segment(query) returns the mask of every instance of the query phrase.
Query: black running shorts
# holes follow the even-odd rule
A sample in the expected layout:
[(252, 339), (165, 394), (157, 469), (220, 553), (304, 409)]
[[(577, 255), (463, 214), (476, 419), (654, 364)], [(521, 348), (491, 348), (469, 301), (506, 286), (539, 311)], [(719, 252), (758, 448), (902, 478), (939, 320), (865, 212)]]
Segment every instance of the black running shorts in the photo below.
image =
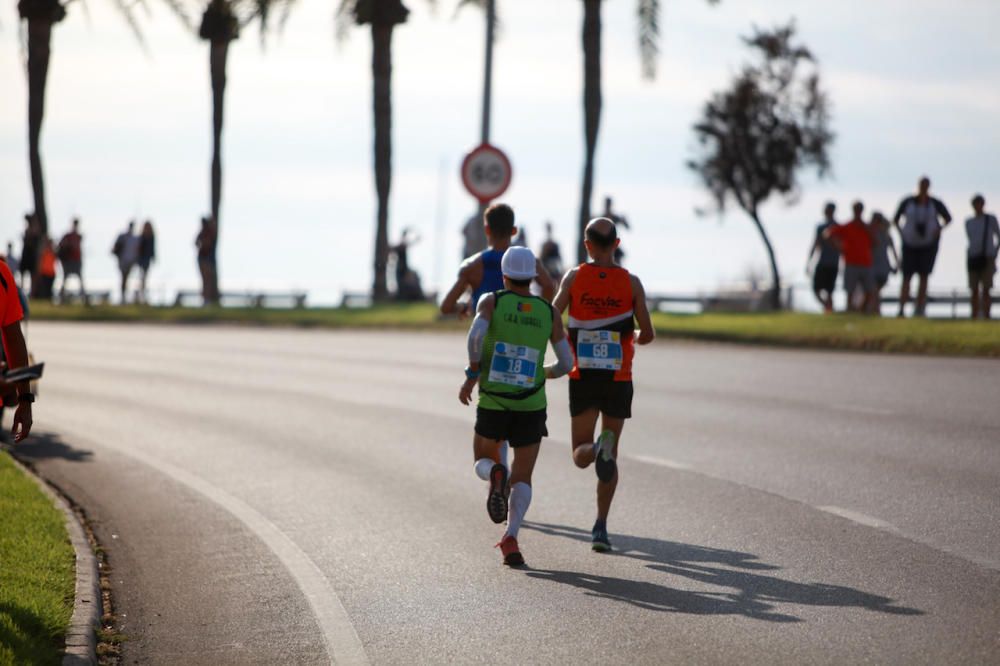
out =
[(595, 408), (605, 415), (618, 418), (631, 418), (631, 407), (633, 395), (633, 385), (631, 381), (603, 381), (569, 380), (569, 392), (570, 414), (575, 417), (590, 409)]
[(902, 270), (904, 278), (908, 278), (915, 274), (926, 277), (933, 271), (939, 246), (937, 243), (930, 246), (916, 248), (909, 246), (904, 243), (902, 255)]
[(518, 411), (485, 409), (477, 406), (477, 417), (475, 427), (476, 434), (489, 439), (508, 441), (511, 447), (516, 448), (539, 443), (548, 433), (546, 426), (547, 413), (545, 409), (534, 411)]

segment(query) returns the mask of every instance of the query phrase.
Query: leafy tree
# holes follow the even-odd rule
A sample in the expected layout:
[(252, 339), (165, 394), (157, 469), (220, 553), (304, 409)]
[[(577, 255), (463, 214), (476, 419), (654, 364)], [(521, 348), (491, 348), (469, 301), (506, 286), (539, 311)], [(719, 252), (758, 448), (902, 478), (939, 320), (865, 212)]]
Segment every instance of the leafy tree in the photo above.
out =
[[(584, 245), (584, 230), (591, 217), (591, 204), (594, 182), (594, 164), (602, 107), (601, 53), (602, 31), (601, 11), (603, 0), (583, 0), (584, 12), (582, 39), (584, 58), (584, 91), (583, 95), (585, 146), (585, 157), (582, 186), (577, 253), (579, 262), (585, 262), (587, 257)], [(637, 0), (638, 38), (643, 77), (650, 80), (656, 77), (656, 60), (659, 52), (660, 0)], [(706, 0), (711, 4), (716, 4), (721, 0)]]
[(340, 27), (346, 25), (345, 20), (349, 18), (357, 26), (370, 26), (372, 41), (373, 108), (374, 118), (374, 169), (377, 198), (377, 207), (374, 261), (373, 300), (384, 301), (389, 297), (386, 272), (389, 254), (388, 233), (388, 203), (391, 186), (392, 166), (391, 134), (392, 122), (391, 88), (392, 58), (391, 48), (393, 29), (407, 20), (409, 11), (400, 0), (342, 0), (337, 13)]
[(771, 302), (775, 309), (780, 308), (780, 279), (773, 248), (760, 216), (760, 207), (774, 193), (792, 203), (799, 192), (797, 175), (803, 168), (814, 167), (822, 178), (831, 168), (827, 150), (835, 138), (829, 127), (829, 98), (821, 87), (815, 59), (807, 47), (794, 43), (795, 25), (790, 23), (771, 30), (756, 30), (743, 40), (757, 57), (756, 62), (744, 66), (727, 89), (714, 94), (704, 108), (701, 120), (694, 125), (700, 154), (687, 165), (696, 172), (711, 195), (720, 214), (730, 198), (751, 217), (768, 253), (772, 277)]

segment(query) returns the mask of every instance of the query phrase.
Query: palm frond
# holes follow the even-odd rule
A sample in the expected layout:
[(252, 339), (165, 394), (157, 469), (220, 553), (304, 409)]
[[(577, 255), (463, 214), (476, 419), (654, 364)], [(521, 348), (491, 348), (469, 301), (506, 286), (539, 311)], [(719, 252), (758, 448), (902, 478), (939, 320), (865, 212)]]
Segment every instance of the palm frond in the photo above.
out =
[(188, 11), (187, 6), (179, 0), (163, 0), (167, 7), (182, 24), (185, 28), (194, 33), (197, 33), (197, 27)]
[(131, 30), (144, 54), (148, 56), (149, 52), (143, 32), (133, 12), (134, 3), (130, 5), (126, 0), (114, 0), (114, 5), (122, 15)]
[(639, 47), (643, 76), (647, 79), (654, 79), (656, 74), (660, 32), (659, 24), (660, 4), (659, 0), (638, 0), (637, 10)]
[(354, 26), (354, 12), (357, 4), (357, 0), (341, 0), (334, 17), (335, 40), (339, 44), (345, 43), (350, 33), (350, 29)]

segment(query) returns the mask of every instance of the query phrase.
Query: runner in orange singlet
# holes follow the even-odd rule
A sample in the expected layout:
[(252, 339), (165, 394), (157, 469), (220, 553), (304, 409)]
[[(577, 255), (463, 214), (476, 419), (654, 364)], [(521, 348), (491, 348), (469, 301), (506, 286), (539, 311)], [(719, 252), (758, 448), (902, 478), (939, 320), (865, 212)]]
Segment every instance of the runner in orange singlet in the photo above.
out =
[[(619, 478), (617, 466), (618, 446), (625, 419), (630, 418), (633, 390), (631, 370), (635, 344), (649, 344), (655, 337), (641, 281), (614, 262), (614, 254), (620, 242), (614, 222), (606, 218), (594, 218), (585, 229), (585, 245), (591, 261), (568, 271), (552, 304), (560, 313), (569, 308), (569, 334), (575, 361), (570, 377), (570, 411), (572, 419), (573, 460), (579, 468), (585, 468), (594, 462), (597, 475), (597, 519), (592, 530), (592, 549), (599, 552), (609, 551), (611, 547), (607, 532), (606, 521)], [(594, 436), (597, 419), (601, 418), (601, 433), (595, 443)], [(638, 336), (635, 330), (636, 321), (639, 325)]]

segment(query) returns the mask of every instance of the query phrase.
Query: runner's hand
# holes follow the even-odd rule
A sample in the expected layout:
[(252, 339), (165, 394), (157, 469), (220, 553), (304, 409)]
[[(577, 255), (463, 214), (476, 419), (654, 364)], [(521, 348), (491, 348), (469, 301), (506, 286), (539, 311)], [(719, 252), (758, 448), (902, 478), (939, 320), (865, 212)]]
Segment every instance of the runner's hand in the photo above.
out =
[(457, 316), (460, 321), (466, 319), (472, 315), (472, 311), (471, 302), (460, 302), (457, 304), (458, 308)]
[(476, 379), (467, 379), (460, 388), (459, 399), (462, 404), (467, 405), (471, 404), (472, 393), (477, 381)]
[(30, 432), (32, 424), (32, 412), (30, 403), (20, 403), (14, 414), (11, 433), (14, 437), (14, 442), (17, 443), (25, 439)]

